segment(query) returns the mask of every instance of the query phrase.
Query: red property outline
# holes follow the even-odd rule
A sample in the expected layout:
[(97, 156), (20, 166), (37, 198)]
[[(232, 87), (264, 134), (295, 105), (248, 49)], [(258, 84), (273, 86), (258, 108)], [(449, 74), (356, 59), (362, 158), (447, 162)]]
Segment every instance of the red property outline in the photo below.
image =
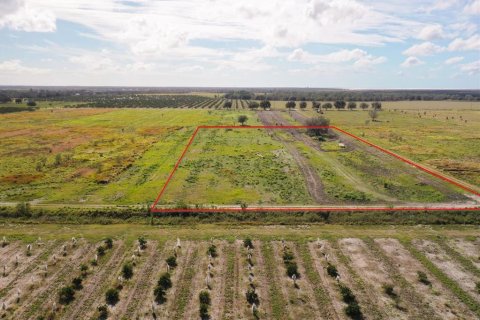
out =
[(281, 126), (220, 126), (197, 126), (171, 172), (153, 204), (150, 208), (150, 212), (162, 212), (166, 213), (183, 212), (243, 212), (247, 211), (252, 212), (297, 211), (295, 212), (327, 211), (463, 211), (467, 210), (476, 211), (480, 211), (480, 206), (460, 207), (399, 207), (366, 207), (358, 206), (328, 207), (250, 207), (245, 208), (235, 207), (203, 208), (156, 208), (156, 206), (177, 169), (200, 129), (331, 129), (336, 130), (398, 159), (417, 168), (464, 190), (476, 196), (480, 196), (480, 193), (473, 189), (432, 170), (379, 146), (335, 126), (305, 126), (301, 125)]

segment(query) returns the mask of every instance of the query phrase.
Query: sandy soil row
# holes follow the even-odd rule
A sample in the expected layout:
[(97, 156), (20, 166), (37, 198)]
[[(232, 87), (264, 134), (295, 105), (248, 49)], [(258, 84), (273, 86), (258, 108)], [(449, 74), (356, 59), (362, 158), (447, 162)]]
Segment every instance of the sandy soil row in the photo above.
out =
[(424, 254), (433, 263), (452, 280), (453, 280), (474, 299), (478, 302), (480, 302), (480, 296), (475, 289), (476, 283), (480, 281), (480, 279), (466, 270), (456, 261), (451, 257), (437, 244), (429, 240), (413, 240), (413, 245)]
[[(211, 284), (213, 288), (213, 278), (217, 276), (214, 270), (208, 271), (207, 267), (208, 263), (208, 258), (207, 253), (208, 243), (204, 242), (200, 242), (197, 246), (198, 253), (198, 257), (195, 262), (195, 266), (194, 267), (196, 271), (194, 276), (192, 280), (189, 285), (190, 289), (188, 295), (188, 299), (187, 306), (183, 315), (183, 319), (199, 319), (199, 299), (198, 294), (203, 290), (210, 292), (207, 287), (205, 281), (208, 272), (211, 276)], [(211, 305), (213, 306), (209, 309), (216, 306)]]
[(271, 301), (269, 293), (269, 284), (267, 279), (265, 263), (264, 257), (261, 253), (262, 248), (263, 244), (259, 241), (254, 241), (253, 257), (252, 259), (255, 265), (254, 270), (254, 281), (259, 298), (260, 304), (259, 302), (258, 309), (259, 313), (263, 319), (272, 319)]
[[(434, 313), (425, 314), (426, 317), (434, 317), (444, 319), (474, 319), (475, 315), (462, 303), (418, 261), (405, 249), (397, 239), (376, 239), (375, 241), (385, 253), (395, 264), (400, 274), (411, 284), (415, 291)], [(431, 286), (421, 283), (418, 279), (418, 271), (424, 272), (431, 283)]]
[(227, 267), (226, 252), (229, 248), (227, 241), (215, 241), (214, 243), (217, 247), (218, 257), (214, 259), (213, 263), (214, 265), (214, 275), (212, 285), (211, 298), (212, 302), (212, 306), (210, 314), (212, 320), (220, 320), (224, 310), (225, 302), (225, 295), (226, 277), (232, 276), (226, 273)]
[(457, 238), (448, 240), (448, 245), (452, 247), (453, 249), (457, 251), (465, 257), (471, 260), (471, 261), (476, 267), (476, 268), (480, 270), (480, 238), (476, 238), (475, 240), (467, 240), (463, 238)]

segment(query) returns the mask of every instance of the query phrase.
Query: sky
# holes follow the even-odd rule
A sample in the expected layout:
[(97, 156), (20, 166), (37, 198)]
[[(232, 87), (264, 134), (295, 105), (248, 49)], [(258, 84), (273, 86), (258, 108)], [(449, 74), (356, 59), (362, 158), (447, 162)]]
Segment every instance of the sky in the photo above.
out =
[(278, 87), (310, 87), (362, 89), (480, 89), (480, 0), (282, 0), (0, 0), (0, 85), (165, 86)]

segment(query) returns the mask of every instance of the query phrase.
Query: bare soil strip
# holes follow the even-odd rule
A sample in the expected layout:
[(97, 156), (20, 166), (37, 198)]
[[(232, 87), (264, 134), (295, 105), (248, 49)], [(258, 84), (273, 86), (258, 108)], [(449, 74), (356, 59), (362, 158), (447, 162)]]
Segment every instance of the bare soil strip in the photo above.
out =
[(475, 300), (475, 301), (480, 302), (480, 296), (475, 289), (476, 283), (480, 281), (480, 278), (477, 277), (463, 268), (461, 264), (460, 264), (447, 254), (438, 244), (428, 240), (414, 240), (413, 245), (425, 255), (434, 264), (451, 279), (453, 280)]
[(15, 261), (15, 257), (18, 253), (20, 255), (21, 251), (24, 247), (24, 245), (17, 241), (16, 242), (10, 243), (4, 247), (2, 249), (0, 246), (0, 266), (7, 265), (7, 266), (11, 264), (11, 263)]
[[(182, 246), (177, 255), (177, 266), (171, 273), (172, 287), (167, 291), (165, 303), (157, 307), (157, 317), (160, 319), (173, 319), (173, 313), (176, 307), (176, 300), (180, 293), (179, 292), (181, 289), (181, 284), (186, 270), (189, 263), (191, 263), (191, 260), (193, 252), (193, 243), (189, 241), (183, 241)], [(172, 247), (170, 252), (173, 253), (173, 245)], [(171, 255), (168, 253), (167, 257)]]
[(226, 262), (226, 269), (225, 292), (225, 299), (224, 310), (222, 315), (222, 319), (227, 320), (233, 319), (234, 310), (233, 310), (235, 290), (236, 268), (237, 263), (235, 253), (234, 244), (228, 243), (225, 248)]
[[(334, 279), (329, 276), (326, 272), (327, 261), (320, 251), (319, 244), (311, 242), (307, 244), (309, 253), (312, 258), (313, 267), (319, 276), (320, 280), (315, 285), (320, 287), (325, 295), (324, 307), (322, 313), (325, 314), (328, 319), (347, 319), (343, 311), (345, 304), (341, 301), (337, 284)], [(325, 240), (321, 242), (323, 252), (327, 252), (327, 245)], [(342, 281), (346, 283), (350, 287), (351, 287), (349, 279), (346, 277), (342, 277)], [(332, 255), (330, 250), (328, 250), (329, 257)], [(338, 266), (338, 263), (334, 264)]]
[[(416, 293), (421, 296), (422, 300), (429, 305), (430, 309), (434, 311), (435, 315), (430, 314), (426, 314), (425, 317), (434, 316), (444, 319), (472, 319), (476, 317), (465, 304), (464, 304), (453, 294), (433, 275), (417, 260), (402, 245), (397, 239), (375, 239), (375, 241), (396, 266), (401, 276), (412, 285)], [(419, 271), (425, 273), (432, 285), (427, 285), (420, 282), (418, 276)]]
[[(200, 315), (199, 314), (199, 294), (203, 289), (211, 293), (208, 289), (205, 282), (208, 270), (207, 266), (208, 264), (208, 258), (207, 253), (208, 243), (203, 241), (198, 243), (197, 248), (198, 252), (198, 256), (193, 267), (196, 270), (189, 284), (189, 289), (187, 302), (184, 314), (182, 318), (187, 320), (190, 319), (199, 319)], [(212, 270), (211, 275), (212, 273), (214, 278), (216, 273)], [(212, 305), (210, 309), (216, 307)]]
[(469, 240), (462, 238), (456, 238), (454, 239), (450, 239), (447, 243), (450, 247), (460, 253), (464, 257), (470, 260), (473, 265), (480, 271), (480, 238), (476, 238), (473, 240)]
[(40, 245), (32, 244), (32, 252), (31, 256), (27, 256), (26, 250), (19, 255), (19, 266), (15, 267), (13, 264), (10, 272), (7, 271), (7, 277), (0, 277), (0, 298), (2, 298), (6, 295), (9, 290), (13, 288), (20, 279), (27, 276), (34, 270), (38, 268), (48, 258), (50, 251), (59, 243), (55, 241), (50, 241)]
[(151, 259), (152, 260), (150, 264), (145, 264), (144, 276), (143, 276), (136, 290), (133, 301), (129, 304), (126, 315), (127, 319), (147, 319), (153, 317), (152, 303), (154, 305), (154, 297), (153, 292), (159, 278), (162, 273), (166, 272), (166, 264), (165, 260), (170, 252), (169, 249), (173, 247), (174, 243), (170, 241), (165, 243), (162, 249), (158, 248), (162, 245), (157, 243), (157, 248)]
[[(295, 146), (294, 144), (281, 138), (279, 135), (275, 135), (280, 142), (282, 142), (285, 147), (295, 160), (305, 178), (307, 189), (314, 200), (318, 203), (322, 203), (325, 199), (322, 182), (317, 172)], [(274, 111), (261, 111), (258, 113), (260, 119), (264, 125), (289, 125), (287, 121), (280, 116)], [(299, 141), (303, 141), (302, 133), (298, 132), (298, 130), (287, 130), (291, 134)], [(275, 134), (273, 130), (273, 134)]]
[(120, 297), (120, 301), (111, 313), (112, 317), (117, 319), (128, 318), (132, 318), (126, 316), (127, 312), (135, 301), (138, 301), (137, 297), (138, 293), (141, 289), (153, 270), (151, 268), (154, 258), (158, 251), (157, 250), (158, 243), (152, 241), (147, 244), (147, 248), (142, 252), (140, 258), (136, 260), (136, 264), (134, 267), (132, 279), (128, 280), (121, 292)]
[(262, 248), (263, 244), (259, 241), (254, 241), (253, 258), (254, 264), (255, 262), (254, 275), (255, 275), (254, 280), (260, 303), (259, 304), (258, 309), (261, 319), (273, 319), (272, 316), (271, 302), (269, 293), (269, 289), (270, 284), (267, 277), (267, 273), (264, 256), (262, 254)]
[(46, 280), (43, 274), (38, 275), (42, 283), (31, 283), (28, 279), (24, 279), (23, 283), (19, 283), (17, 286), (23, 294), (20, 299), (21, 304), (14, 314), (15, 318), (27, 319), (30, 317), (35, 318), (42, 315), (39, 312), (47, 300), (53, 296), (56, 296), (56, 291), (64, 280), (71, 272), (77, 268), (87, 254), (93, 252), (93, 246), (83, 241), (79, 241), (75, 248), (69, 248), (66, 258), (62, 256), (62, 249), (57, 250), (56, 254), (56, 263), (51, 254), (48, 264), (48, 271)]
[[(319, 310), (316, 302), (312, 300), (313, 293), (308, 288), (305, 279), (305, 274), (301, 274), (300, 278), (297, 280), (298, 288), (294, 287), (293, 280), (288, 277), (282, 256), (283, 256), (283, 250), (281, 242), (275, 241), (272, 243), (274, 250), (274, 256), (278, 272), (281, 289), (284, 295), (288, 300), (288, 305), (287, 305), (290, 315), (294, 319), (320, 319)], [(288, 243), (289, 248), (293, 249), (293, 243)], [(299, 262), (299, 257), (295, 255), (295, 261)]]
[(399, 267), (381, 248), (377, 242), (371, 239), (366, 239), (365, 241), (373, 256), (377, 259), (378, 264), (382, 264), (389, 273), (391, 277), (391, 283), (394, 287), (394, 292), (396, 296), (396, 304), (410, 314), (410, 318), (428, 320), (432, 319), (442, 320), (441, 316), (435, 313), (434, 309), (423, 299), (423, 295), (417, 293), (415, 288), (406, 280), (400, 272)]
[(226, 277), (230, 277), (233, 275), (227, 273), (227, 261), (226, 254), (228, 249), (228, 243), (225, 241), (215, 241), (214, 243), (217, 247), (218, 257), (214, 259), (214, 272), (213, 283), (212, 287), (211, 294), (212, 305), (210, 314), (212, 320), (220, 319), (224, 311), (225, 305), (225, 297), (226, 281)]
[(245, 249), (241, 240), (236, 240), (234, 244), (235, 248), (236, 265), (235, 266), (235, 282), (234, 301), (233, 305), (234, 311), (234, 319), (245, 319), (249, 318), (248, 314), (247, 305), (245, 294), (248, 286), (247, 270), (247, 264), (245, 258)]
[(371, 254), (369, 254), (367, 247), (360, 239), (346, 238), (339, 241), (341, 249), (344, 253), (350, 257), (351, 261), (352, 267), (356, 269), (369, 288), (372, 294), (385, 313), (387, 314), (387, 318), (402, 319), (407, 319), (409, 314), (396, 308), (392, 302), (392, 299), (384, 294), (382, 285), (392, 283), (392, 277), (386, 269), (384, 265), (378, 263)]
[(281, 289), (280, 277), (282, 276), (278, 273), (274, 255), (273, 242), (265, 242), (262, 247), (262, 254), (265, 258), (265, 264), (269, 286), (269, 294), (271, 299), (272, 311), (272, 319), (293, 319), (287, 309), (288, 298), (287, 294)]
[(76, 293), (79, 295), (72, 304), (63, 309), (64, 314), (63, 314), (62, 319), (70, 319), (70, 320), (82, 318), (82, 314), (89, 309), (89, 307), (93, 304), (95, 300), (101, 303), (104, 303), (104, 297), (100, 297), (103, 293), (101, 291), (103, 284), (109, 280), (109, 275), (114, 274), (114, 270), (120, 267), (121, 262), (125, 256), (125, 245), (119, 241), (115, 241), (113, 251), (108, 261), (100, 268), (94, 268), (92, 273), (87, 279), (82, 290)]

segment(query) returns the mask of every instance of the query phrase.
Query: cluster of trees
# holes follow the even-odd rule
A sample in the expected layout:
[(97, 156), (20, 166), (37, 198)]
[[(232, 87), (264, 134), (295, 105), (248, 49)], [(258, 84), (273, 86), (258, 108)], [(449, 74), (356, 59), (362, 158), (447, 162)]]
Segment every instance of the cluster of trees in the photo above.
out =
[[(336, 100), (333, 104), (330, 102), (321, 103), (313, 99), (312, 103), (312, 107), (317, 110), (322, 109), (328, 110), (334, 107), (338, 110), (343, 110), (347, 108), (350, 110), (358, 109), (356, 108), (358, 107), (363, 110), (367, 109), (371, 106), (374, 110), (380, 110), (382, 107), (382, 103), (377, 101), (370, 104), (366, 103), (367, 102), (362, 102), (357, 105), (357, 103), (353, 101), (347, 102), (343, 100)], [(295, 100), (288, 100), (285, 105), (287, 109), (293, 109), (297, 106)], [(301, 109), (305, 109), (307, 106), (307, 101), (300, 101), (299, 106)]]
[(238, 91), (232, 91), (228, 92), (223, 96), (227, 99), (234, 99), (249, 100), (253, 98), (254, 98), (254, 94), (245, 90), (240, 90)]

